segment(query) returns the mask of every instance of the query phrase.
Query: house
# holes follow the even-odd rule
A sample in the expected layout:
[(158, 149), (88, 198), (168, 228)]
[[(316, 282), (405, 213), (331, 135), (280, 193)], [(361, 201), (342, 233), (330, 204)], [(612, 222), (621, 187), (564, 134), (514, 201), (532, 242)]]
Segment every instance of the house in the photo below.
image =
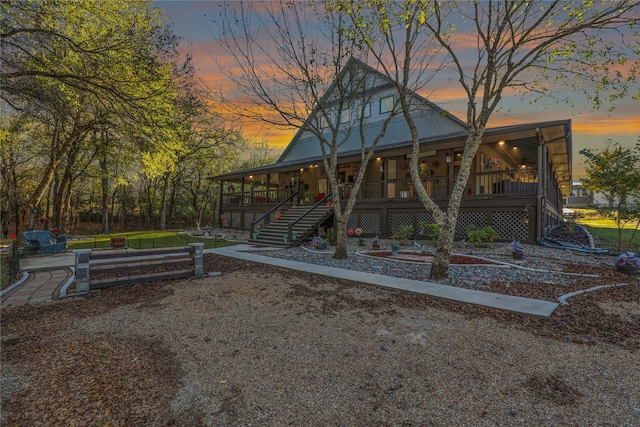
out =
[[(318, 137), (307, 131), (299, 130), (275, 164), (220, 175), (210, 178), (220, 183), (221, 226), (228, 228), (252, 230), (256, 224), (262, 225), (264, 239), (285, 241), (289, 245), (298, 242), (321, 226), (331, 226), (331, 210), (324, 208), (323, 197), (338, 190), (344, 199), (349, 195), (356, 175), (360, 168), (365, 167), (365, 178), (357, 194), (357, 202), (349, 221), (349, 227), (361, 228), (365, 236), (389, 237), (404, 225), (411, 225), (417, 231), (421, 222), (434, 222), (419, 200), (409, 174), (409, 165), (412, 146), (409, 128), (402, 114), (393, 117), (369, 164), (363, 166), (360, 161), (360, 133), (346, 127), (363, 117), (365, 140), (369, 143), (379, 132), (397, 96), (396, 90), (383, 75), (362, 63), (357, 63), (372, 76), (367, 82), (365, 102), (353, 102), (341, 111), (321, 114), (317, 110), (309, 118), (324, 127), (327, 120), (336, 120), (345, 139), (340, 149), (338, 171), (341, 184), (340, 189), (332, 189), (322, 164), (322, 154)], [(502, 240), (517, 239), (531, 243), (544, 236), (546, 230), (562, 220), (562, 199), (571, 193), (571, 120), (557, 120), (548, 122), (528, 123), (487, 129), (475, 158), (462, 202), (455, 238), (466, 238), (468, 226), (493, 226)], [(421, 148), (419, 159), (422, 184), (428, 193), (441, 208), (445, 208), (459, 168), (467, 132), (465, 123), (419, 95), (414, 94), (413, 117), (418, 127)], [(275, 223), (276, 212), (282, 215), (281, 227), (269, 236), (264, 226)], [(293, 222), (294, 234), (285, 232), (282, 225)]]
[[(572, 187), (572, 191), (566, 198), (564, 206), (568, 208), (607, 208), (609, 205), (609, 201), (604, 193), (590, 190), (584, 187), (580, 181), (573, 181)], [(632, 196), (628, 196), (627, 201), (628, 205), (640, 204), (640, 198), (635, 198)], [(619, 200), (617, 196), (614, 200), (614, 206), (617, 206)]]
[(566, 198), (564, 206), (568, 208), (582, 208), (593, 207), (595, 204), (594, 199), (595, 193), (583, 187), (580, 181), (574, 181), (572, 184), (572, 191)]

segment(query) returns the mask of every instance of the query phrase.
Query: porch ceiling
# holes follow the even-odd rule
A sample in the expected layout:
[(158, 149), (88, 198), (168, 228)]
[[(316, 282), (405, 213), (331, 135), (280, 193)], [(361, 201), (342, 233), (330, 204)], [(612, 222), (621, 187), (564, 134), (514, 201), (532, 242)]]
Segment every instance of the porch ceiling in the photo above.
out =
[(569, 124), (546, 127), (541, 128), (542, 143), (546, 144), (554, 169), (559, 181), (561, 193), (565, 195), (571, 194), (572, 190), (572, 158), (571, 154), (572, 148), (571, 128)]

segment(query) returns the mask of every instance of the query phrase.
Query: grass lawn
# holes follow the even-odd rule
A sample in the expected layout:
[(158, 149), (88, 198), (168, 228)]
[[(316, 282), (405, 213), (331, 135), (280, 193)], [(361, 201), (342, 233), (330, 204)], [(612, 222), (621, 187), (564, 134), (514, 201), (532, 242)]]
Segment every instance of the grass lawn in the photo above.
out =
[[(572, 209), (580, 215), (578, 223), (585, 226), (592, 235), (599, 240), (606, 249), (610, 249), (617, 250), (618, 246), (618, 231), (615, 221), (601, 216), (593, 209)], [(628, 222), (622, 229), (623, 250), (625, 250), (631, 240), (637, 222)], [(630, 246), (630, 250), (640, 254), (640, 230), (637, 231)]]
[(73, 239), (68, 241), (68, 249), (84, 249), (107, 248), (111, 246), (111, 237), (122, 237), (126, 238), (126, 246), (135, 249), (143, 249), (184, 246), (190, 243), (204, 243), (204, 249), (227, 246), (234, 244), (223, 239), (213, 237), (207, 238), (195, 237), (173, 231), (143, 231), (141, 232), (115, 233), (108, 235), (104, 234), (85, 236), (79, 239)]

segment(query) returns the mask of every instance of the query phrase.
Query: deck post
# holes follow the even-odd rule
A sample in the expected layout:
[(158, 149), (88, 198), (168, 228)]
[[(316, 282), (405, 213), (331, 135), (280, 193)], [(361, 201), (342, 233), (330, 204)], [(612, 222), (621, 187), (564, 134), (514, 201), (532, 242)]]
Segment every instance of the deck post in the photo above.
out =
[(78, 250), (72, 250), (75, 254), (75, 275), (76, 293), (89, 292), (89, 274), (91, 249), (82, 249)]

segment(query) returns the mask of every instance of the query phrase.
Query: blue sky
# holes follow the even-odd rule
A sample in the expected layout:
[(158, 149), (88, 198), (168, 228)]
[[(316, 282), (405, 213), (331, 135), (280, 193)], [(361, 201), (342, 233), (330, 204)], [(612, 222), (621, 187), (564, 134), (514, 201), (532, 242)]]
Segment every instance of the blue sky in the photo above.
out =
[[(493, 114), (490, 127), (512, 124), (562, 119), (572, 119), (573, 133), (573, 163), (574, 179), (579, 178), (584, 172), (584, 157), (578, 153), (583, 148), (602, 149), (608, 138), (630, 148), (640, 138), (640, 102), (631, 98), (622, 100), (613, 112), (592, 110), (586, 106), (575, 96), (575, 105), (544, 103), (531, 105), (519, 95), (505, 97), (500, 111)], [(183, 38), (180, 50), (185, 53), (190, 52), (199, 75), (213, 90), (227, 83), (217, 67), (216, 61), (225, 62), (220, 56), (220, 51), (214, 38), (218, 33), (217, 23), (222, 5), (220, 1), (156, 1), (155, 5), (163, 9), (168, 20), (173, 26), (174, 33)], [(427, 95), (428, 99), (461, 118), (465, 119), (466, 99), (456, 83), (450, 83), (444, 79)], [(262, 125), (253, 123), (244, 123), (243, 130), (247, 136), (256, 140), (265, 140), (269, 145), (283, 147), (294, 135), (296, 131), (278, 131), (274, 129), (264, 129)]]

